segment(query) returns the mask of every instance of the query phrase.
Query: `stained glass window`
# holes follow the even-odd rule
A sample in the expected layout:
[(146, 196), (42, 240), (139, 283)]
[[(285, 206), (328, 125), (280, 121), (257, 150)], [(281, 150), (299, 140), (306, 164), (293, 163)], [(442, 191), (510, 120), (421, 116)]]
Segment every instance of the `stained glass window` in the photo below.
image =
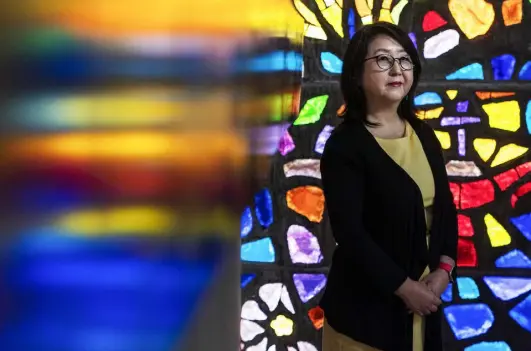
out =
[[(444, 309), (443, 337), (446, 349), (471, 351), (496, 350), (528, 350), (531, 343), (531, 133), (531, 55), (528, 50), (531, 27), (531, 1), (513, 0), (457, 0), (439, 1), (355, 0), (348, 2), (328, 0), (293, 0), (294, 8), (305, 20), (303, 50), (304, 79), (301, 86), (300, 111), (292, 116), (291, 124), (278, 139), (277, 153), (273, 156), (268, 201), (263, 189), (258, 195), (259, 199), (242, 211), (242, 254), (255, 259), (243, 261), (242, 289), (242, 350), (320, 350), (320, 331), (323, 321), (323, 312), (317, 305), (322, 293), (335, 244), (331, 234), (324, 206), (318, 165), (326, 140), (339, 121), (335, 115), (342, 103), (338, 82), (345, 45), (356, 29), (375, 21), (393, 22), (407, 30), (423, 61), (423, 75), (414, 101), (418, 109), (417, 115), (433, 127), (444, 151), (451, 188), (459, 216), (458, 280), (443, 293)], [(268, 226), (258, 219), (261, 212), (271, 221)]]

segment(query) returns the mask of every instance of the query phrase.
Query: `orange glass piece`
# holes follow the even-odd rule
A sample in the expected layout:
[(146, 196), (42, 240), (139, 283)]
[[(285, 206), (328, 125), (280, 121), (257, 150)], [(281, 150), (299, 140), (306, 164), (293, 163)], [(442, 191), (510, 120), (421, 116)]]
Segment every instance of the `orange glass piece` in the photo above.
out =
[(522, 22), (522, 14), (523, 16), (522, 7), (522, 0), (505, 0), (502, 5), (502, 12), (504, 23), (507, 26), (518, 24)]
[(306, 217), (313, 222), (319, 223), (322, 219), (324, 211), (324, 207), (325, 201), (323, 192), (321, 188), (314, 186), (301, 186), (288, 191), (286, 197), (288, 207), (294, 211)]
[(308, 315), (312, 323), (316, 330), (320, 330), (323, 326), (324, 322), (324, 311), (318, 306), (316, 306), (308, 311)]
[(477, 95), (479, 99), (483, 100), (493, 98), (497, 98), (504, 97), (513, 96), (516, 94), (513, 92), (479, 92), (479, 91), (475, 93)]
[(468, 38), (468, 39), (472, 39), (478, 36), (486, 34), (489, 30), (494, 22), (495, 16), (494, 8), (492, 4), (484, 0), (450, 0), (448, 4), (451, 13), (459, 27)]

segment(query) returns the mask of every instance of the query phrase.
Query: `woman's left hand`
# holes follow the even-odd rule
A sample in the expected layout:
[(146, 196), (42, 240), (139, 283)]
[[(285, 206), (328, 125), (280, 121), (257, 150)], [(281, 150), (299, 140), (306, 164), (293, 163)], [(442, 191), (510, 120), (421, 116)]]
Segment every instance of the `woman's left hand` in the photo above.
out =
[(449, 283), (449, 277), (446, 271), (441, 269), (437, 269), (429, 274), (421, 280), (437, 297), (440, 297), (447, 287)]

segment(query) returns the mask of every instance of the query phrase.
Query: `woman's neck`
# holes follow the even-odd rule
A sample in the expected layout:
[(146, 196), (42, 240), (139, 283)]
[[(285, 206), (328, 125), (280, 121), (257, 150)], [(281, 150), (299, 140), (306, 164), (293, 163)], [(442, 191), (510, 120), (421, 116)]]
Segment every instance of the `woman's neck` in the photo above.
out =
[(390, 106), (388, 105), (384, 107), (373, 107), (369, 106), (367, 113), (367, 119), (371, 122), (382, 124), (393, 124), (397, 123), (400, 119), (397, 110), (398, 106)]

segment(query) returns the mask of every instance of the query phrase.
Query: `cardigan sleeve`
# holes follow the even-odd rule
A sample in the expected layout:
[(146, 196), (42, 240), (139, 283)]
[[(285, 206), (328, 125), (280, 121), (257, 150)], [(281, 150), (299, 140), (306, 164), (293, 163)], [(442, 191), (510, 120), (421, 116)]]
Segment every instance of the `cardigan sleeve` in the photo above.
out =
[(333, 135), (327, 142), (321, 161), (321, 175), (327, 209), (333, 235), (339, 247), (350, 253), (353, 261), (357, 269), (362, 271), (364, 276), (371, 277), (367, 284), (371, 284), (384, 294), (393, 294), (407, 278), (407, 274), (376, 244), (365, 230), (362, 221), (364, 190), (364, 175), (360, 160), (356, 160), (354, 155), (346, 155), (341, 147), (334, 145)]

